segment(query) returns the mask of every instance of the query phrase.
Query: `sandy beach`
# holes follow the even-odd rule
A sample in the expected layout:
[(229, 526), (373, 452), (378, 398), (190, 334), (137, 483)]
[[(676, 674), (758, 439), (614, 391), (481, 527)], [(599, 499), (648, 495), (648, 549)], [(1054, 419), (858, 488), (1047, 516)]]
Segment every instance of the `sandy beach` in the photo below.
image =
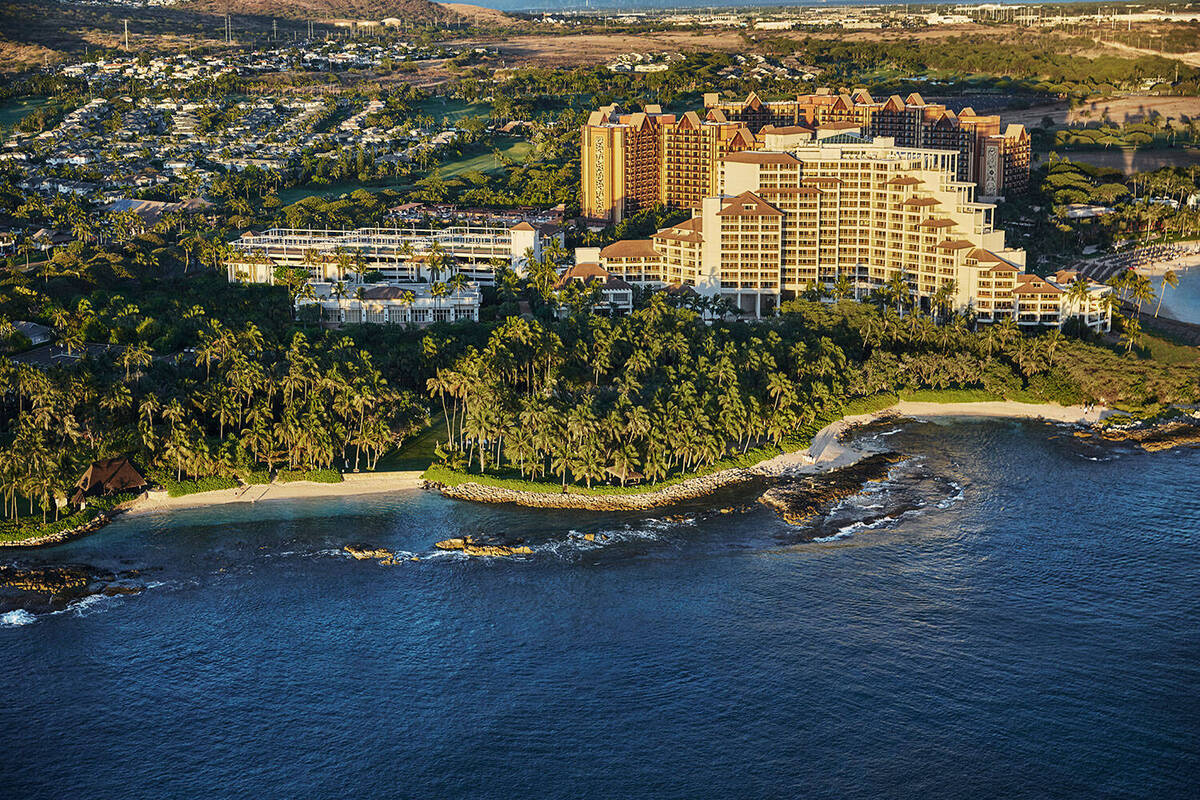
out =
[(348, 473), (342, 483), (319, 483), (303, 481), (254, 485), (172, 497), (163, 492), (152, 493), (134, 503), (125, 516), (233, 503), (250, 503), (332, 496), (347, 496), (415, 489), (421, 486), (420, 471), (377, 473)]
[(824, 472), (848, 466), (859, 460), (863, 454), (841, 443), (839, 439), (847, 429), (887, 417), (926, 419), (937, 417), (970, 417), (1040, 419), (1062, 423), (1092, 425), (1114, 413), (1110, 409), (1094, 407), (1090, 409), (1080, 406), (1061, 406), (1053, 404), (1031, 404), (1008, 401), (996, 401), (961, 403), (942, 403), (901, 401), (891, 407), (867, 414), (848, 416), (825, 427), (815, 436), (809, 448), (791, 453), (785, 453), (763, 462), (750, 469), (759, 474), (780, 474), (786, 472)]

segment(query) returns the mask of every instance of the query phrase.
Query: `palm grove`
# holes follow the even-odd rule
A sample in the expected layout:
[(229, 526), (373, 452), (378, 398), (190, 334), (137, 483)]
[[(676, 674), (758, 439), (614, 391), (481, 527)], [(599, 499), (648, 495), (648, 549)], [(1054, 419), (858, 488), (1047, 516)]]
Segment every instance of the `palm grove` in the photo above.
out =
[(155, 358), (147, 348), (126, 348), (86, 359), (79, 367), (44, 370), (0, 358), (0, 384), (7, 387), (0, 409), (9, 442), (0, 452), (0, 482), (6, 515), (14, 520), (22, 513), (55, 514), (84, 467), (93, 459), (127, 453), (158, 471), (160, 482), (204, 478), (203, 489), (236, 485), (235, 476), (246, 482), (266, 482), (271, 470), (369, 469), (405, 435), (425, 422), (426, 412), (413, 393), (391, 387), (369, 355), (341, 336), (313, 342), (299, 331), (285, 344), (270, 344), (253, 323), (233, 330), (210, 318), (201, 330), (194, 351), (172, 358)]
[(854, 400), (917, 390), (974, 389), (991, 397), (1072, 403), (1103, 398), (1141, 406), (1200, 400), (1195, 364), (1170, 366), (1149, 360), (1132, 361), (1109, 349), (1054, 332), (1024, 335), (1011, 320), (973, 332), (961, 316), (938, 323), (928, 315), (849, 301), (828, 305), (801, 300), (785, 304), (781, 317), (761, 323), (729, 322), (704, 323), (696, 313), (668, 306), (661, 296), (652, 296), (643, 308), (624, 318), (577, 315), (555, 325), (511, 317), (497, 326), (483, 345), (471, 348), (427, 380), (427, 389), (440, 406), (449, 433), (438, 453), (451, 470), (591, 486), (602, 481), (624, 485), (632, 478), (656, 481), (745, 457), (749, 450), (799, 444)]

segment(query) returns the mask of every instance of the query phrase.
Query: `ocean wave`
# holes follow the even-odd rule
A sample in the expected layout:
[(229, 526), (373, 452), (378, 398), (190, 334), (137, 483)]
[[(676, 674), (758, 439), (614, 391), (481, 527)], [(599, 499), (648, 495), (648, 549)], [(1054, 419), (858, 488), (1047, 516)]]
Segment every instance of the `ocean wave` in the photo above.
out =
[(960, 484), (952, 480), (948, 482), (950, 486), (955, 492), (954, 494), (937, 503), (936, 508), (944, 510), (950, 508), (965, 497), (965, 488)]
[(37, 616), (25, 609), (17, 609), (0, 615), (0, 627), (19, 627), (31, 624), (37, 620)]
[(582, 553), (591, 552), (622, 543), (638, 543), (663, 540), (663, 534), (667, 529), (679, 525), (693, 525), (697, 523), (693, 517), (685, 521), (658, 520), (656, 519), (644, 520), (646, 527), (627, 525), (622, 528), (604, 530), (589, 534), (574, 529), (568, 530), (566, 539), (555, 539), (536, 545), (531, 545), (534, 554), (546, 554), (561, 558), (576, 556)]
[(60, 611), (54, 611), (51, 615), (65, 614), (70, 613), (76, 616), (85, 616), (105, 610), (107, 606), (113, 605), (113, 601), (119, 600), (121, 596), (98, 593), (73, 601)]
[(840, 528), (833, 534), (823, 537), (815, 537), (811, 541), (819, 543), (825, 543), (832, 542), (847, 538), (861, 531), (877, 529), (889, 523), (894, 522), (912, 512), (905, 512), (897, 517), (888, 515), (870, 522), (858, 521), (851, 523)]

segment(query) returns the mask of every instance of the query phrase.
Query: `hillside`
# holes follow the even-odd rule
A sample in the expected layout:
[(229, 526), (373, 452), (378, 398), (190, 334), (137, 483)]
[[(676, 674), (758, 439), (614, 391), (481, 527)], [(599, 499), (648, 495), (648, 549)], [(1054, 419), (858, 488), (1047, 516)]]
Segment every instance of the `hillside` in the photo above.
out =
[(428, 0), (185, 0), (179, 8), (216, 14), (230, 14), (277, 17), (292, 19), (319, 20), (335, 19), (376, 20), (395, 18), (406, 21), (447, 23), (460, 21), (459, 15), (446, 7)]
[(483, 26), (508, 27), (520, 24), (520, 20), (502, 11), (481, 6), (455, 2), (441, 2), (440, 5), (472, 24)]

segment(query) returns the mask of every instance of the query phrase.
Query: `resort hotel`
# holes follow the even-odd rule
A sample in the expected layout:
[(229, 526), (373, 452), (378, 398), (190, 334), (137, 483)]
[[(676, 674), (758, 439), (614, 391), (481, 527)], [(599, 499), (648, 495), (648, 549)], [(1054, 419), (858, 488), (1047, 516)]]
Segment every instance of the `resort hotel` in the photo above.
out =
[(950, 150), (958, 155), (952, 166), (955, 179), (975, 184), (981, 198), (995, 198), (1027, 188), (1030, 164), (1030, 139), (1023, 125), (1001, 126), (1000, 117), (979, 115), (968, 107), (956, 113), (942, 105), (926, 103), (918, 94), (878, 101), (862, 90), (851, 93), (824, 90), (783, 101), (763, 102), (754, 92), (740, 102), (721, 102), (717, 94), (705, 94), (703, 112), (665, 113), (659, 105), (647, 105), (642, 112), (622, 113), (612, 104), (592, 113), (582, 128), (581, 171), (582, 187), (581, 204), (583, 216), (615, 223), (637, 210), (659, 204), (677, 208), (697, 208), (701, 200), (716, 193), (721, 162), (731, 153), (749, 150), (771, 150), (767, 134), (813, 134), (817, 130), (854, 130), (867, 137), (887, 137), (899, 148)]
[(524, 221), (510, 226), (464, 225), (439, 228), (417, 226), (348, 230), (271, 229), (261, 233), (249, 232), (232, 243), (232, 252), (225, 261), (229, 281), (274, 284), (279, 267), (304, 270), (309, 280), (296, 295), (296, 307), (318, 306), (320, 321), (332, 324), (346, 323), (419, 324), (477, 318), (482, 295), (477, 286), (492, 283), (499, 263), (521, 271), (529, 258), (540, 259), (551, 240), (563, 244), (562, 231), (555, 225), (534, 225)]
[[(619, 241), (604, 248), (579, 248), (576, 263), (596, 263), (606, 274), (634, 285), (691, 288), (702, 295), (723, 297), (746, 316), (771, 315), (782, 301), (816, 288), (827, 294), (839, 287), (860, 299), (901, 279), (911, 299), (925, 308), (972, 313), (985, 324), (1010, 316), (1024, 326), (1060, 326), (1075, 318), (1093, 330), (1109, 330), (1111, 316), (1104, 298), (1112, 289), (1089, 281), (1073, 286), (1079, 276), (1069, 271), (1045, 279), (1025, 272), (1025, 252), (1005, 246), (1004, 233), (993, 225), (994, 205), (976, 201), (976, 184), (960, 179), (959, 152), (951, 149), (901, 147), (893, 138), (864, 136), (855, 125), (837, 124), (822, 128), (761, 129), (756, 148), (725, 153), (703, 195), (691, 204), (692, 218), (654, 233), (649, 239)], [(584, 194), (597, 188), (586, 183), (586, 168)]]

